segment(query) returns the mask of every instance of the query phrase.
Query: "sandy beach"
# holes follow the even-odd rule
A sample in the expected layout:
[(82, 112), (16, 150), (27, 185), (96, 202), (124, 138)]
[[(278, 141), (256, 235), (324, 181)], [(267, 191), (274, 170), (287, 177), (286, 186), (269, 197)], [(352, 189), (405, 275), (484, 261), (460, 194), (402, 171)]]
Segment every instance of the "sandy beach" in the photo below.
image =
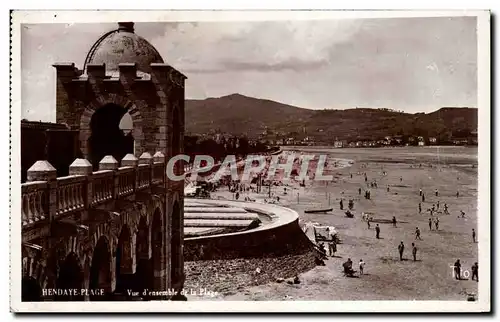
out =
[[(309, 154), (325, 153), (339, 162), (332, 172), (335, 180), (328, 182), (307, 180), (304, 188), (296, 182), (288, 184), (286, 195), (283, 186), (271, 188), (271, 194), (279, 197), (279, 204), (298, 211), (301, 223), (313, 222), (336, 227), (343, 242), (339, 244), (336, 256), (325, 261), (326, 266), (318, 266), (300, 275), (301, 284), (269, 283), (262, 285), (238, 285), (238, 289), (227, 289), (216, 296), (228, 300), (464, 300), (469, 293), (477, 293), (477, 282), (470, 279), (455, 280), (450, 267), (459, 258), (465, 275), (471, 272), (471, 267), (477, 260), (477, 243), (472, 242), (472, 229), (477, 230), (477, 148), (443, 147), (359, 149), (338, 149), (305, 147), (300, 150)], [(366, 263), (364, 275), (353, 278), (343, 277), (342, 264), (347, 258), (352, 258), (355, 270), (361, 257)], [(374, 222), (369, 230), (367, 223), (361, 217), (363, 212), (369, 212), (376, 219), (390, 219), (395, 216), (398, 222), (396, 228), (391, 224), (380, 223), (381, 239), (375, 239)], [(261, 193), (244, 193), (240, 198), (247, 196), (259, 202), (269, 199), (268, 187), (263, 187)], [(323, 208), (332, 207), (334, 212), (326, 214), (305, 214), (304, 209)], [(347, 218), (344, 214), (349, 199), (354, 199), (354, 218)], [(212, 194), (212, 198), (233, 198), (226, 188)], [(404, 260), (400, 261), (397, 246), (402, 240), (405, 245)], [(428, 210), (440, 201), (440, 213), (431, 217)], [(439, 231), (433, 225), (430, 231), (428, 224), (429, 218), (439, 218)], [(420, 188), (427, 198), (422, 204), (422, 214), (418, 210)], [(418, 246), (417, 261), (413, 261), (411, 250), (412, 241)], [(365, 172), (369, 183), (376, 180), (378, 188), (369, 188), (364, 179)], [(422, 240), (415, 240), (415, 228), (420, 227)], [(368, 188), (371, 192), (371, 200), (364, 199), (364, 192)], [(442, 213), (445, 202), (448, 206), (449, 215)], [(340, 198), (344, 199), (344, 211), (339, 209)], [(465, 218), (460, 218), (461, 209), (466, 213)], [(437, 188), (439, 196), (434, 196)]]

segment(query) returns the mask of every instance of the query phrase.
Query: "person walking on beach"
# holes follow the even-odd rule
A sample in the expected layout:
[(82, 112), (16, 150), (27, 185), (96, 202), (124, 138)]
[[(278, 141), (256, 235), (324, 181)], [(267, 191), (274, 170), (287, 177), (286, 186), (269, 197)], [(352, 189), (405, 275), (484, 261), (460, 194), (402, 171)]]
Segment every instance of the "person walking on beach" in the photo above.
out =
[(429, 229), (432, 230), (432, 220), (430, 217), (428, 222), (429, 226)]
[(359, 263), (359, 267), (360, 275), (363, 275), (364, 274), (364, 270), (365, 262), (364, 263), (363, 259), (360, 259)]
[(343, 208), (343, 199), (340, 199), (340, 210), (343, 210), (344, 206)]
[(436, 230), (439, 230), (439, 218), (436, 218), (435, 222), (435, 226)]
[(404, 248), (405, 248), (403, 241), (401, 241), (401, 242), (398, 246), (398, 250), (400, 257), (400, 261), (404, 260), (403, 259)]
[(332, 240), (329, 244), (329, 255), (332, 257), (334, 257), (337, 250), (337, 248), (335, 240)]
[(361, 193), (362, 189), (360, 188), (358, 188), (358, 194), (361, 195)]
[(413, 242), (412, 245), (412, 250), (413, 260), (416, 261), (417, 249), (417, 248)]
[(456, 192), (456, 197), (459, 198), (459, 191)]
[(439, 194), (438, 189), (435, 189), (435, 196), (437, 197)]
[(425, 194), (422, 194), (422, 202), (425, 202)]
[(476, 233), (474, 227), (472, 230), (472, 235), (473, 243), (476, 243)]
[(422, 189), (419, 189), (419, 196), (422, 196)]
[(471, 269), (472, 271), (472, 276), (471, 278), (472, 280), (476, 280), (478, 283), (478, 264), (479, 263), (475, 262)]
[(444, 207), (444, 213), (446, 214), (450, 213), (448, 211), (448, 206), (445, 202)]
[(416, 228), (415, 233), (415, 240), (417, 239), (422, 240), (420, 234), (420, 230), (417, 226)]
[(460, 259), (457, 259), (457, 260), (454, 265), (454, 269), (455, 277), (458, 281), (459, 280), (461, 279), (461, 266)]
[(376, 238), (379, 239), (380, 239), (380, 228), (378, 223), (375, 228), (376, 232)]
[(394, 215), (392, 219), (393, 227), (396, 227), (397, 221), (395, 216)]
[(390, 192), (390, 188), (388, 184), (387, 188), (387, 192)]

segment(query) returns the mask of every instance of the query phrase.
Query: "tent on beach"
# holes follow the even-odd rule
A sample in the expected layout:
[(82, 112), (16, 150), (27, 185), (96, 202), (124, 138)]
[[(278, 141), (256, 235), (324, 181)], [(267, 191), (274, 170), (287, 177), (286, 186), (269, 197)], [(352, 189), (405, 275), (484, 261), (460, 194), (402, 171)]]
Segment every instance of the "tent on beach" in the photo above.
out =
[(324, 226), (317, 223), (308, 223), (302, 228), (307, 237), (314, 243), (322, 241), (327, 241), (325, 242), (332, 241), (331, 236), (337, 236), (338, 240), (337, 232), (334, 226)]

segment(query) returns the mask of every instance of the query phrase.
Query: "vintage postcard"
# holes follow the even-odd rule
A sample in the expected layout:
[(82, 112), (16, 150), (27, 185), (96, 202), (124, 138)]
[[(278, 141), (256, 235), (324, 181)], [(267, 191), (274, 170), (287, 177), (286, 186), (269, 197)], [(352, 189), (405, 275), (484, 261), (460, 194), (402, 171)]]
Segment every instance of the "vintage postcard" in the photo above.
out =
[(478, 11), (13, 11), (11, 15), (11, 250), (11, 310), (15, 312), (489, 312), (491, 308), (490, 279), (490, 12)]

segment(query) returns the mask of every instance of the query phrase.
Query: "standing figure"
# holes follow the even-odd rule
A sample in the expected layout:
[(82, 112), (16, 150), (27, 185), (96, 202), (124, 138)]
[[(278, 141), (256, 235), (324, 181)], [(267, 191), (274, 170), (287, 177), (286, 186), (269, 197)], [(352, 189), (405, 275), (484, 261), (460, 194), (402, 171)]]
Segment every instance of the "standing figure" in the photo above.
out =
[(450, 213), (448, 211), (448, 206), (445, 202), (444, 207), (444, 213), (446, 214)]
[(340, 210), (343, 210), (344, 206), (343, 208), (343, 199), (340, 199)]
[(430, 217), (428, 222), (429, 226), (429, 229), (432, 230), (432, 220)]
[(360, 196), (361, 194), (361, 188), (358, 188), (358, 192)]
[(418, 206), (419, 214), (420, 214), (422, 210), (421, 203), (419, 202)]
[(402, 182), (403, 178), (401, 176), (400, 178), (400, 182)]
[(436, 230), (439, 230), (439, 218), (436, 218), (435, 222), (435, 226)]
[(413, 260), (416, 261), (417, 249), (417, 248), (413, 242), (412, 245), (412, 250)]
[(472, 278), (470, 279), (475, 280), (478, 282), (478, 263), (476, 262), (475, 261), (474, 266), (473, 264), (471, 271), (472, 269)]
[(437, 197), (439, 194), (438, 189), (435, 189), (435, 196)]
[(396, 227), (397, 221), (395, 216), (394, 215), (392, 219), (393, 227)]
[(474, 227), (472, 230), (472, 235), (473, 243), (476, 243), (476, 233)]
[(363, 275), (364, 274), (364, 270), (365, 262), (364, 263), (363, 259), (360, 259), (359, 263), (359, 267), (360, 275)]
[(459, 280), (461, 279), (461, 268), (460, 259), (457, 259), (457, 260), (454, 265), (454, 273), (456, 274), (454, 274), (456, 279)]
[(459, 195), (459, 191), (457, 191), (456, 196), (458, 199)]
[(332, 240), (329, 244), (329, 255), (332, 257), (334, 257), (337, 250), (337, 248), (335, 240)]
[(425, 202), (425, 194), (422, 194), (422, 202)]
[(419, 189), (419, 196), (422, 196), (422, 189)]
[(415, 235), (415, 239), (417, 239), (421, 240), (420, 231), (421, 230), (417, 227), (416, 226)]
[(375, 228), (376, 232), (376, 238), (379, 239), (380, 239), (380, 228), (378, 223)]
[(398, 246), (398, 250), (400, 257), (401, 262), (403, 259), (404, 248), (405, 248), (403, 241), (401, 241), (401, 242)]
[(387, 188), (387, 192), (390, 192), (390, 188), (388, 184)]

